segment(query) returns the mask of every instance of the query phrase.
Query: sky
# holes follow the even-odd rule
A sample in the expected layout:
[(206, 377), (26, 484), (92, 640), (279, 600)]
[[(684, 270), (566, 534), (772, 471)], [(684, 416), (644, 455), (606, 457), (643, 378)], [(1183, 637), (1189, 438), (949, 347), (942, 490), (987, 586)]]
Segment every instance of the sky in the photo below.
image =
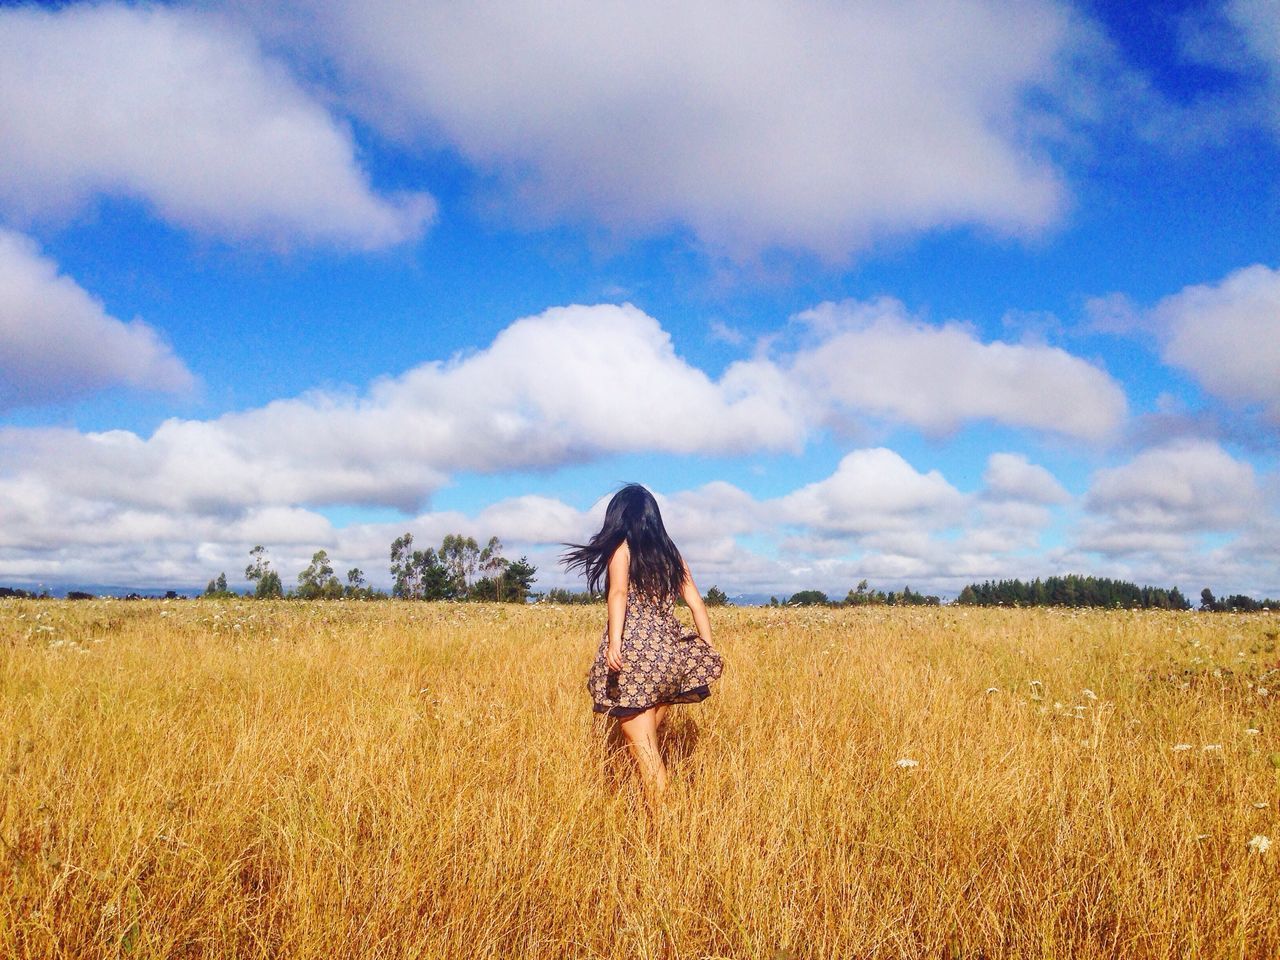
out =
[(562, 543), (590, 538), (620, 483), (645, 483), (701, 587), (766, 596), (817, 588), (839, 598), (858, 581), (953, 596), (968, 582), (1079, 573), (1221, 594), (1280, 595), (1280, 3), (1269, 0), (1140, 3), (968, 0), (413, 3), (400, 0), (214, 0), (186, 3), (0, 3), (0, 585), (197, 590), (223, 570), (235, 589), (257, 543), (290, 585), (317, 549), (386, 588), (390, 541), (408, 531), (424, 546), (456, 531), (536, 563), (539, 588), (582, 585), (557, 565)]

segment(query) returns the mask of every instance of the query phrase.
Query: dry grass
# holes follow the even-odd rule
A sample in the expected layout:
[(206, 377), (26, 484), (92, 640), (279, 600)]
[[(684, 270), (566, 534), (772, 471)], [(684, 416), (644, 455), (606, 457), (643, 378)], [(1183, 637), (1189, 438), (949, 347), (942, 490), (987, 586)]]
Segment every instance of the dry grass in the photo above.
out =
[(1251, 853), (1246, 842), (1258, 833), (1279, 840), (1273, 697), (1257, 689), (1279, 679), (1275, 617), (969, 610), (713, 610), (727, 671), (711, 701), (677, 710), (665, 745), (674, 779), (665, 816), (651, 823), (641, 811), (629, 767), (609, 759), (602, 729), (591, 720), (583, 676), (601, 627), (602, 609), (410, 604), (7, 602), (0, 603), (0, 839), (0, 953), (13, 957), (771, 958), (776, 957), (1272, 957), (1280, 955), (1280, 849)]

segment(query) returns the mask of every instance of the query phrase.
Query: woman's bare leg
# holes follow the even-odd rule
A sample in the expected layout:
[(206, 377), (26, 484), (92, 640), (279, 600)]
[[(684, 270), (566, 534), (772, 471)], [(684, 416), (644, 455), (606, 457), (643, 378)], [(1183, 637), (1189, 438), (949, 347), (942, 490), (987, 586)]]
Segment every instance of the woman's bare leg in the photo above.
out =
[(670, 704), (663, 703), (656, 706), (655, 711), (655, 728), (660, 730), (667, 714)]
[(658, 708), (650, 708), (639, 714), (622, 719), (619, 725), (636, 761), (641, 777), (646, 799), (654, 809), (660, 804), (667, 785), (666, 769), (658, 748), (656, 715)]

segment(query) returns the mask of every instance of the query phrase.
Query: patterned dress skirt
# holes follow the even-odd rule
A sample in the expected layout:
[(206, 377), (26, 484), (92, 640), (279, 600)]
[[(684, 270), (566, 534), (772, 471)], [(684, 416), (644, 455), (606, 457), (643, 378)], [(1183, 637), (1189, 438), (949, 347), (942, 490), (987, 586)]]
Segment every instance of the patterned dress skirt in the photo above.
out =
[(672, 599), (660, 600), (633, 591), (629, 591), (621, 641), (622, 672), (609, 671), (606, 661), (608, 631), (606, 627), (588, 675), (587, 686), (594, 702), (594, 711), (616, 717), (632, 716), (658, 704), (693, 703), (710, 696), (710, 684), (721, 676), (723, 667), (721, 655), (694, 633), (690, 633), (674, 614)]

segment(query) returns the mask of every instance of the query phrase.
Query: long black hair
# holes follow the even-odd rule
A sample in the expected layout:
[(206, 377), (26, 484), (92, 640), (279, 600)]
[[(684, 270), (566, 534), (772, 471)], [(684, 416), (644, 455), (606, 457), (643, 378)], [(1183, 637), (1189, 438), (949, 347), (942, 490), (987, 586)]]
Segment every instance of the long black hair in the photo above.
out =
[(685, 578), (681, 555), (666, 532), (656, 500), (644, 486), (632, 483), (621, 488), (608, 503), (602, 529), (585, 545), (566, 543), (571, 549), (563, 555), (561, 561), (570, 571), (578, 571), (586, 576), (589, 590), (608, 589), (608, 562), (617, 548), (625, 539), (630, 549), (630, 582), (640, 592), (664, 597), (679, 595)]

